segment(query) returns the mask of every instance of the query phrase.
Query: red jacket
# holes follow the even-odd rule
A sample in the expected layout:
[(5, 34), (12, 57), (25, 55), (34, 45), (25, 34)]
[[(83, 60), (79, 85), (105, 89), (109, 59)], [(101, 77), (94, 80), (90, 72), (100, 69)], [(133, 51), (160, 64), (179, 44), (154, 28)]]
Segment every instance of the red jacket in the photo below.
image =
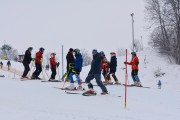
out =
[(35, 62), (37, 64), (42, 64), (42, 58), (43, 60), (42, 54), (44, 54), (40, 51), (36, 53)]
[(50, 60), (50, 68), (55, 68), (56, 69), (57, 62), (56, 61), (54, 57), (51, 57)]
[(131, 62), (127, 62), (127, 64), (132, 65), (132, 70), (138, 70), (138, 68), (139, 60), (137, 56), (136, 56), (132, 58)]

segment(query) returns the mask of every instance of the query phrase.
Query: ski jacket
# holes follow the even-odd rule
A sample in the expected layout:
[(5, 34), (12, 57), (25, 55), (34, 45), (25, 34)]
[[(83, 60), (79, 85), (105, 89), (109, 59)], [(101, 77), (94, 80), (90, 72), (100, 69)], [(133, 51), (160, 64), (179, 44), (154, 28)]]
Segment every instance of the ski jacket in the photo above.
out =
[(102, 71), (104, 72), (108, 72), (109, 70), (109, 64), (107, 62), (103, 62), (102, 65)]
[(74, 68), (76, 72), (81, 72), (83, 64), (83, 59), (81, 54), (75, 54), (75, 58), (76, 56), (75, 61)]
[(57, 63), (54, 57), (51, 57), (50, 60), (50, 68), (52, 69), (56, 69)]
[(127, 62), (127, 64), (132, 65), (132, 70), (138, 70), (138, 68), (139, 60), (137, 56), (134, 56), (131, 61), (132, 62)]
[(42, 64), (42, 58), (43, 60), (42, 54), (44, 53), (40, 51), (36, 53), (35, 62), (37, 64)]
[(32, 59), (31, 54), (32, 53), (28, 50), (26, 50), (25, 55), (23, 61), (23, 63), (28, 63), (29, 65)]
[(117, 60), (116, 56), (112, 56), (111, 58), (109, 68), (110, 66), (110, 73), (115, 73), (116, 72), (117, 64)]
[(98, 53), (95, 55), (93, 55), (93, 59), (91, 63), (91, 68), (89, 74), (101, 74), (101, 70), (102, 70), (101, 66), (101, 62), (103, 58), (103, 56), (102, 56)]
[(70, 63), (74, 64), (75, 60), (72, 52), (68, 52), (67, 56), (66, 54), (67, 66), (67, 70), (69, 70), (69, 67)]

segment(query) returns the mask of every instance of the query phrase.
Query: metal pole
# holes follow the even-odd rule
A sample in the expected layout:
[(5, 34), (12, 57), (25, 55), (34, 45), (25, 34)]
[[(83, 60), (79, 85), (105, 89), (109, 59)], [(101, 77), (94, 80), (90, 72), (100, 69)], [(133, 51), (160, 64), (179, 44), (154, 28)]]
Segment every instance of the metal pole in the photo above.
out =
[(134, 18), (133, 20), (134, 13), (131, 14), (132, 18), (132, 36), (133, 48), (133, 53), (134, 51)]
[(62, 46), (62, 77), (64, 74), (64, 66), (63, 53), (63, 44)]

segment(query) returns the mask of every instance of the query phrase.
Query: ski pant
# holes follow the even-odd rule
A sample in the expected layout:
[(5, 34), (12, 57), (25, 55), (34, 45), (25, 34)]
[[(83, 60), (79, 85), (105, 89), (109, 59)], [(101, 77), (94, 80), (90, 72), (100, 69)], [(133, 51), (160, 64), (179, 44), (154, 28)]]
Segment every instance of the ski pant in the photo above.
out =
[(42, 65), (40, 64), (35, 63), (36, 69), (34, 73), (33, 72), (33, 77), (37, 78), (40, 74), (42, 70)]
[(52, 74), (51, 73), (51, 78), (49, 79), (55, 79), (55, 77), (57, 73), (56, 72), (56, 68), (51, 68)]
[(140, 81), (138, 75), (138, 70), (132, 70), (131, 75), (134, 82), (139, 82)]
[(115, 73), (111, 73), (108, 75), (109, 78), (111, 74), (112, 74), (112, 76), (114, 80), (114, 81), (118, 81), (117, 77), (116, 77)]
[(88, 85), (89, 89), (93, 89), (93, 85), (89, 82), (95, 78), (97, 85), (100, 87), (103, 92), (107, 92), (107, 89), (103, 84), (101, 80), (101, 74), (88, 74), (87, 78), (86, 78), (85, 82), (89, 84)]
[(80, 83), (81, 85), (81, 81), (79, 76), (80, 74), (80, 72), (73, 69), (72, 68), (70, 75), (69, 73), (70, 83), (74, 83), (73, 76), (74, 75), (75, 75), (79, 85)]
[(27, 62), (23, 62), (24, 67), (24, 71), (22, 76), (24, 77), (27, 76), (27, 75), (30, 70), (29, 64)]

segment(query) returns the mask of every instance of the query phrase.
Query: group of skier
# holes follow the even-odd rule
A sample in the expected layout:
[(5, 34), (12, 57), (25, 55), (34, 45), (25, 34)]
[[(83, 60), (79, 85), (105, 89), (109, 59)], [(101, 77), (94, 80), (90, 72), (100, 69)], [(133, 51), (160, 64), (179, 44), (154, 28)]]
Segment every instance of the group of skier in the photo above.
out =
[[(111, 76), (110, 78), (111, 74), (115, 82), (115, 84), (120, 84), (115, 74), (116, 73), (117, 63), (116, 53), (112, 52), (110, 53), (111, 57), (110, 61), (107, 60), (106, 56), (103, 51), (98, 52), (95, 48), (92, 52), (92, 57), (93, 59), (91, 63), (91, 67), (89, 72), (85, 80), (88, 86), (89, 90), (86, 91), (85, 94), (95, 94), (91, 80), (95, 79), (97, 83), (97, 85), (101, 88), (102, 92), (101, 94), (104, 95), (108, 94), (108, 90), (104, 84), (113, 84), (111, 81)], [(63, 76), (61, 80), (70, 82), (69, 86), (64, 89), (69, 90), (75, 90), (73, 89), (79, 90), (83, 90), (82, 86), (82, 82), (80, 78), (80, 72), (82, 71), (83, 63), (83, 59), (81, 53), (79, 49), (76, 49), (70, 48), (66, 56), (67, 64), (67, 70), (65, 74)], [(31, 56), (31, 53), (33, 49), (34, 48), (30, 47), (26, 50), (25, 55), (23, 61), (24, 69), (25, 67), (24, 72), (21, 78), (24, 79), (24, 78), (28, 78), (27, 75), (30, 70), (30, 69), (29, 65), (32, 60), (35, 61), (35, 65), (36, 69), (33, 73), (31, 77), (31, 79), (40, 79), (39, 76), (42, 70), (43, 54), (45, 49), (44, 48), (40, 48), (38, 52), (36, 54), (34, 60)], [(132, 71), (131, 75), (135, 86), (141, 86), (141, 84), (138, 75), (138, 68), (139, 60), (135, 52), (132, 52), (132, 60), (129, 62), (124, 62), (124, 64), (132, 65)], [(59, 65), (60, 63), (55, 61), (57, 60), (55, 58), (56, 54), (55, 53), (51, 53), (50, 62), (50, 66), (52, 73), (50, 79), (49, 77), (49, 81), (51, 81), (55, 80), (56, 73), (56, 69)], [(74, 76), (75, 76), (77, 80), (78, 85), (77, 89), (74, 85), (73, 75)], [(101, 77), (101, 71), (106, 82), (103, 83)]]

